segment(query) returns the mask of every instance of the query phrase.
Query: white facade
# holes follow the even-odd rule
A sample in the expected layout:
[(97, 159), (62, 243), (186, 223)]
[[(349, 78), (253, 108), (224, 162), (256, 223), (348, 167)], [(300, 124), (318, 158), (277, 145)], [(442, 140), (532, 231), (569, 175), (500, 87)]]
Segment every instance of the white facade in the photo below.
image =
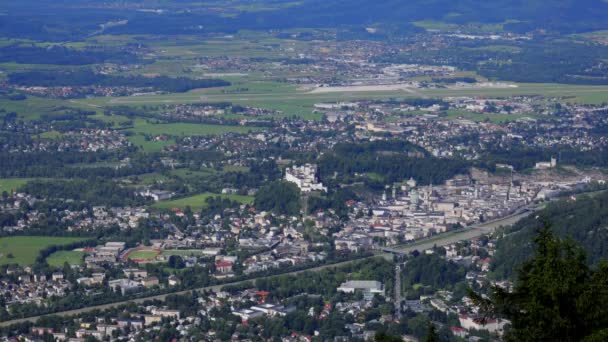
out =
[(491, 333), (495, 333), (501, 335), (503, 334), (505, 325), (510, 321), (499, 319), (489, 319), (485, 321), (479, 320), (467, 315), (460, 315), (459, 320), (462, 327), (467, 330), (472, 330), (470, 329), (479, 330), (486, 330)]
[(379, 294), (383, 296), (385, 293), (384, 288), (382, 283), (378, 281), (348, 281), (341, 284), (337, 289), (337, 291), (342, 292), (349, 293), (353, 293), (358, 290), (363, 292), (365, 294)]
[(317, 166), (313, 164), (306, 164), (299, 167), (295, 166), (286, 169), (285, 178), (286, 181), (291, 182), (297, 185), (299, 189), (303, 192), (320, 191), (327, 191), (327, 187), (324, 187), (322, 183), (318, 182), (317, 173)]

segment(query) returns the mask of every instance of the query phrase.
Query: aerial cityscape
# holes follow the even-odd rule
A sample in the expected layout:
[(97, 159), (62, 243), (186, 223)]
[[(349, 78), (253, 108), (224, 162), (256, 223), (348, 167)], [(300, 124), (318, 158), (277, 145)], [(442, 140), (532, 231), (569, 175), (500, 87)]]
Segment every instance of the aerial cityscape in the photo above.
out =
[(249, 0), (169, 1), (147, 0), (28, 0), (3, 2), (0, 13), (0, 341), (194, 341), (309, 342), (608, 341), (608, 18), (608, 2), (602, 0), (492, 1)]

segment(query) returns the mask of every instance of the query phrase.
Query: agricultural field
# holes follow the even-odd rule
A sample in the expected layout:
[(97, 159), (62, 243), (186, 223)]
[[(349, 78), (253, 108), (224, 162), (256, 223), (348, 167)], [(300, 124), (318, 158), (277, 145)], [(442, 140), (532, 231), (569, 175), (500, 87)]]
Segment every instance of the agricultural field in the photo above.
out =
[(38, 256), (40, 251), (52, 245), (64, 245), (85, 240), (84, 238), (61, 237), (33, 236), (16, 236), (12, 237), (6, 237), (0, 238), (0, 265), (11, 264), (18, 264), (23, 266), (32, 265)]
[(455, 119), (460, 118), (478, 122), (486, 121), (487, 120), (494, 123), (501, 123), (513, 121), (524, 118), (537, 118), (537, 115), (513, 114), (484, 114), (471, 112), (460, 110), (447, 110), (447, 119)]
[(36, 137), (43, 139), (48, 139), (52, 140), (55, 139), (59, 139), (63, 137), (64, 136), (62, 133), (55, 130), (51, 130), (53, 131), (48, 131), (35, 136)]
[(35, 120), (40, 119), (43, 114), (51, 118), (54, 116), (65, 114), (65, 106), (91, 111), (96, 109), (85, 103), (69, 103), (64, 100), (44, 98), (32, 96), (28, 96), (25, 100), (18, 101), (4, 100), (5, 99), (0, 100), (0, 110), (17, 113), (18, 118), (25, 120)]
[(175, 143), (175, 139), (170, 139), (163, 141), (146, 140), (144, 135), (137, 134), (137, 135), (128, 136), (128, 140), (135, 146), (141, 148), (145, 152), (159, 152), (165, 147)]
[(84, 259), (85, 253), (81, 251), (59, 251), (50, 255), (46, 260), (49, 265), (55, 267), (62, 267), (66, 262), (70, 265), (80, 265), (84, 264)]
[(137, 134), (158, 135), (186, 136), (207, 135), (214, 135), (233, 132), (236, 133), (246, 133), (252, 131), (260, 130), (260, 128), (241, 126), (215, 125), (187, 123), (162, 123), (158, 124), (141, 122), (139, 119), (138, 122), (130, 131)]
[(174, 200), (157, 202), (152, 206), (160, 209), (184, 208), (190, 206), (192, 210), (200, 210), (206, 207), (206, 202), (204, 201), (208, 198), (217, 196), (228, 199), (244, 204), (252, 204), (254, 199), (252, 196), (247, 196), (231, 194), (222, 194), (205, 193), (193, 196)]
[[(608, 86), (598, 86), (531, 83), (520, 83), (508, 88), (480, 88), (476, 87), (455, 89), (410, 89), (404, 90), (352, 91), (347, 88), (333, 92), (325, 93), (291, 89), (287, 87), (278, 87), (271, 91), (255, 93), (213, 94), (217, 90), (193, 91), (177, 94), (156, 95), (132, 97), (104, 98), (97, 98), (74, 101), (82, 106), (87, 103), (98, 106), (125, 105), (153, 105), (170, 103), (227, 102), (249, 106), (267, 108), (283, 112), (280, 116), (290, 116), (295, 115), (310, 119), (318, 119), (322, 116), (313, 113), (313, 104), (322, 102), (348, 101), (352, 100), (427, 97), (436, 98), (451, 96), (480, 96), (503, 97), (518, 95), (541, 95), (551, 97), (563, 97), (564, 101), (594, 104), (608, 102)], [(135, 127), (134, 132), (142, 129)]]

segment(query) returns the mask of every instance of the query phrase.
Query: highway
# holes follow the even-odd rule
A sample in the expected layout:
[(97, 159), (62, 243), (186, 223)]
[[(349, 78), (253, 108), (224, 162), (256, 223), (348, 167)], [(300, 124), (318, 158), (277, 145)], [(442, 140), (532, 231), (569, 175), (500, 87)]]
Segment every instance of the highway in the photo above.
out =
[(382, 251), (395, 254), (406, 254), (416, 250), (421, 251), (433, 248), (435, 246), (445, 246), (457, 242), (470, 239), (481, 236), (485, 234), (490, 233), (500, 226), (509, 226), (541, 209), (541, 207), (527, 207), (514, 214), (495, 220), (475, 225), (456, 231), (442, 233), (429, 238), (419, 240), (413, 243), (406, 244), (401, 246), (393, 246), (389, 248), (382, 248)]
[[(510, 225), (542, 208), (539, 207), (521, 209), (518, 213), (496, 220), (472, 226), (459, 231), (442, 233), (429, 238), (398, 247), (384, 248), (385, 253), (379, 252), (374, 257), (384, 257), (391, 260), (393, 253), (406, 254), (416, 250), (421, 251), (432, 248), (436, 246), (445, 246), (456, 242), (478, 237), (491, 232), (498, 227)], [(145, 297), (124, 301), (107, 304), (93, 306), (72, 310), (59, 312), (37, 316), (0, 322), (0, 327), (5, 327), (14, 324), (26, 322), (35, 322), (38, 318), (51, 315), (68, 316), (75, 315), (96, 310), (102, 310), (117, 307), (131, 302), (136, 303), (141, 303), (148, 300), (163, 300), (169, 295), (173, 295), (186, 294), (192, 291), (212, 291), (217, 292), (223, 287), (229, 285), (236, 285), (248, 281), (254, 281), (259, 278), (252, 279), (194, 289), (175, 292), (159, 295)], [(316, 272), (324, 269), (337, 267), (362, 260), (363, 259), (358, 259), (310, 268), (303, 270), (288, 272), (271, 276), (259, 277), (262, 278), (268, 278), (288, 274), (297, 274), (305, 272)]]

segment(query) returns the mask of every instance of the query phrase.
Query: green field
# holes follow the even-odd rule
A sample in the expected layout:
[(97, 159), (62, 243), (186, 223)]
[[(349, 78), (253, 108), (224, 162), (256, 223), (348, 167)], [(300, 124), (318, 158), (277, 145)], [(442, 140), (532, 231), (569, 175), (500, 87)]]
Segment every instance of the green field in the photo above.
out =
[(62, 133), (55, 130), (51, 130), (53, 131), (48, 131), (37, 135), (32, 136), (36, 138), (47, 139), (59, 139), (63, 137), (63, 135)]
[(81, 251), (59, 251), (52, 254), (46, 259), (47, 263), (51, 266), (58, 267), (62, 267), (66, 262), (71, 265), (82, 265), (84, 260), (85, 253)]
[(137, 135), (133, 135), (128, 137), (128, 139), (134, 146), (139, 147), (146, 152), (159, 152), (165, 147), (176, 143), (174, 139), (169, 139), (165, 141), (160, 141), (146, 140), (144, 136), (139, 134)]
[(135, 127), (128, 129), (136, 134), (161, 135), (163, 134), (175, 136), (211, 135), (214, 135), (233, 132), (236, 133), (245, 133), (252, 131), (260, 130), (260, 128), (241, 126), (215, 125), (187, 123), (171, 123), (167, 124), (163, 123), (159, 124), (140, 122), (135, 125)]
[(8, 237), (0, 238), (0, 265), (9, 264), (17, 264), (25, 266), (33, 264), (38, 256), (40, 251), (43, 249), (53, 245), (64, 245), (84, 240), (83, 238), (59, 237), (33, 236), (16, 236), (14, 237)]
[(8, 112), (13, 112), (17, 113), (18, 117), (25, 120), (33, 120), (40, 119), (43, 114), (51, 118), (54, 116), (59, 116), (64, 114), (67, 107), (71, 107), (89, 111), (94, 111), (98, 112), (99, 108), (94, 105), (84, 102), (80, 102), (57, 99), (44, 98), (27, 95), (27, 99), (20, 101), (0, 100), (0, 108)]
[(252, 204), (254, 199), (252, 196), (248, 196), (229, 194), (221, 194), (206, 193), (188, 197), (174, 200), (158, 202), (153, 205), (153, 207), (161, 209), (184, 208), (190, 206), (194, 210), (200, 210), (207, 206), (205, 200), (210, 197), (221, 196), (219, 197), (226, 198), (244, 204)]
[(30, 181), (35, 180), (32, 178), (0, 178), (0, 192), (5, 191), (9, 192), (10, 191), (18, 189), (21, 186), (29, 182)]
[(523, 118), (538, 118), (534, 115), (516, 114), (485, 114), (471, 112), (460, 110), (448, 110), (448, 114), (447, 118), (453, 119), (460, 118), (469, 120), (477, 122), (488, 120), (494, 123), (502, 123), (512, 121)]
[(153, 258), (158, 254), (156, 251), (146, 250), (138, 250), (140, 251), (135, 251), (129, 254), (128, 258), (131, 259), (149, 259)]
[[(506, 88), (414, 89), (407, 91), (386, 91), (388, 90), (359, 92), (349, 91), (341, 91), (329, 93), (313, 93), (286, 87), (277, 87), (273, 91), (254, 93), (220, 94), (206, 93), (197, 91), (175, 94), (112, 98), (95, 98), (75, 101), (82, 106), (86, 103), (97, 106), (118, 105), (131, 105), (135, 106), (173, 103), (228, 102), (244, 105), (273, 109), (284, 112), (279, 116), (297, 115), (307, 118), (320, 118), (319, 114), (312, 114), (313, 104), (321, 102), (372, 99), (404, 98), (425, 97), (440, 98), (450, 96), (472, 96), (505, 97), (519, 95), (540, 95), (554, 97), (564, 97), (566, 101), (595, 104), (608, 102), (608, 86), (567, 85), (563, 84), (543, 84), (519, 83), (514, 87)], [(165, 124), (157, 125), (149, 124), (144, 126), (138, 125), (132, 130), (145, 132), (151, 130), (161, 134), (163, 129), (173, 129), (179, 133), (180, 126), (171, 127), (167, 125), (193, 125), (191, 124)], [(196, 128), (192, 134), (209, 134), (209, 128), (200, 128), (204, 133), (196, 133)], [(183, 127), (183, 132), (188, 132), (191, 128)], [(149, 126), (160, 126), (155, 129)]]
[(196, 256), (203, 255), (203, 251), (201, 250), (165, 250), (161, 253), (166, 256), (176, 255), (181, 256)]

